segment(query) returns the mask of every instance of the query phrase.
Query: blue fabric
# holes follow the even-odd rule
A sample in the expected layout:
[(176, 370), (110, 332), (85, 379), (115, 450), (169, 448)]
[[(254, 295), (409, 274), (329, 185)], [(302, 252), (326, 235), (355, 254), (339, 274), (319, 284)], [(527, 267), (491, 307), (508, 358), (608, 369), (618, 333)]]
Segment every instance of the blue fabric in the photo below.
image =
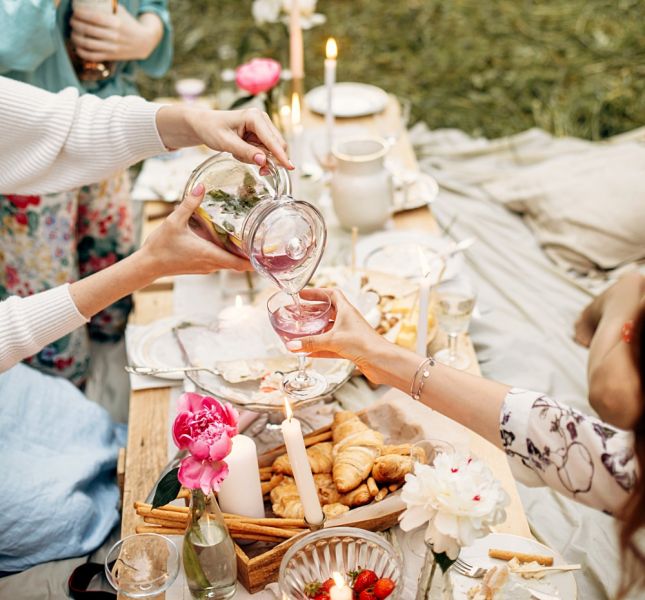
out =
[(45, 375), (21, 363), (0, 375), (0, 477), (2, 481), (0, 497), (0, 571), (16, 572), (43, 562), (88, 554), (100, 546), (119, 519), (119, 494), (115, 478), (118, 449), (126, 444), (126, 427), (113, 422), (103, 408), (85, 398), (80, 391), (66, 380)]
[(62, 0), (58, 9), (54, 8), (53, 0), (0, 0), (0, 74), (56, 93), (67, 87), (76, 87), (81, 93), (88, 92), (102, 97), (137, 94), (134, 78), (137, 65), (149, 76), (160, 77), (170, 68), (173, 53), (171, 26), (167, 0), (119, 0), (121, 4), (133, 15), (137, 16), (143, 13), (153, 13), (159, 16), (164, 25), (164, 33), (161, 41), (151, 55), (146, 60), (119, 62), (114, 75), (105, 81), (81, 83), (76, 75), (65, 46), (65, 41), (69, 36), (69, 21), (71, 14), (71, 0)]

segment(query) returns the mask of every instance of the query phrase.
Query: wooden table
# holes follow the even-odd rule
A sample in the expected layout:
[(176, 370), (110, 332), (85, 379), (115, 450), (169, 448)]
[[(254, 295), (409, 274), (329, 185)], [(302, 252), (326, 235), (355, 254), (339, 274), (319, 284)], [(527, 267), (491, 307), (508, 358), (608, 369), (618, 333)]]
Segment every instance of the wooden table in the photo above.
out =
[[(133, 502), (145, 499), (168, 460), (167, 450), (170, 388), (133, 391), (130, 398), (128, 442), (125, 461), (125, 477), (123, 501), (122, 536), (134, 533), (138, 518), (133, 509)], [(488, 463), (511, 497), (511, 503), (507, 510), (507, 520), (495, 530), (531, 537), (529, 528), (506, 457), (501, 451), (479, 436), (470, 432), (472, 451)], [(171, 281), (163, 280), (135, 294), (135, 309), (130, 321), (136, 324), (145, 324), (173, 314)], [(422, 230), (437, 234), (438, 226), (427, 207), (395, 215), (394, 220), (396, 228)], [(392, 151), (408, 170), (418, 170), (418, 165), (411, 145), (404, 131)], [(148, 218), (164, 212), (168, 205), (160, 202), (148, 202), (144, 210), (144, 236), (160, 223), (159, 219)], [(473, 358), (470, 371), (476, 374), (480, 373), (471, 340), (466, 335), (464, 348)], [(323, 119), (304, 111), (303, 118), (304, 126), (322, 126)], [(374, 130), (378, 127), (370, 116), (345, 122), (354, 126), (359, 124)], [(386, 110), (387, 119), (398, 119), (399, 105), (393, 99)], [(431, 346), (432, 353), (445, 345), (445, 338), (438, 334)]]

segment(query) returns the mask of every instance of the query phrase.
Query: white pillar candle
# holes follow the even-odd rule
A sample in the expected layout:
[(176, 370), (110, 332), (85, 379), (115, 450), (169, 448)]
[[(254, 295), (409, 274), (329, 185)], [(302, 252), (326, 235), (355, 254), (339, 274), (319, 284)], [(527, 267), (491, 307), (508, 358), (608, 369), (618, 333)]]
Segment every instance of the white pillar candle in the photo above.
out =
[(223, 512), (241, 515), (256, 518), (265, 518), (265, 513), (256, 446), (252, 439), (243, 435), (238, 435), (233, 438), (232, 450), (225, 460), (229, 468), (229, 473), (221, 485), (218, 497), (220, 507)]
[(417, 328), (417, 339), (416, 350), (417, 354), (424, 356), (426, 355), (427, 347), (427, 331), (429, 304), (431, 287), (432, 282), (430, 277), (426, 276), (421, 279), (419, 291), (419, 310)]
[(324, 518), (306, 451), (300, 423), (293, 415), (289, 402), (285, 398), (286, 418), (281, 425), (284, 441), (298, 491), (304, 510), (305, 519), (311, 525), (320, 525)]
[(333, 580), (334, 578), (335, 585), (330, 588), (330, 600), (353, 600), (353, 592), (351, 588), (347, 585), (342, 575), (335, 571), (332, 575)]
[(304, 78), (304, 60), (303, 39), (300, 16), (299, 0), (291, 0), (290, 23), (290, 67), (293, 80), (300, 80)]
[(326, 89), (326, 103), (325, 122), (327, 151), (331, 152), (333, 141), (334, 118), (333, 107), (333, 90), (336, 79), (337, 51), (337, 46), (334, 38), (329, 38), (326, 45), (326, 58), (324, 64), (324, 82)]

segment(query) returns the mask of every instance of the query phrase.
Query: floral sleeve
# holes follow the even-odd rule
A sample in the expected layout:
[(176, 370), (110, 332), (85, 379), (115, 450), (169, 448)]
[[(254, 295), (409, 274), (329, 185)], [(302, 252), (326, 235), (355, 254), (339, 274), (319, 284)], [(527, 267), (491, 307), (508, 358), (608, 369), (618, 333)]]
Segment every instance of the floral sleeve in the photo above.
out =
[(500, 431), (503, 447), (509, 459), (514, 476), (527, 485), (545, 485), (580, 502), (609, 513), (615, 513), (623, 506), (635, 484), (637, 475), (637, 466), (633, 448), (633, 438), (631, 434), (613, 427), (538, 393), (513, 388), (506, 397), (500, 417)]

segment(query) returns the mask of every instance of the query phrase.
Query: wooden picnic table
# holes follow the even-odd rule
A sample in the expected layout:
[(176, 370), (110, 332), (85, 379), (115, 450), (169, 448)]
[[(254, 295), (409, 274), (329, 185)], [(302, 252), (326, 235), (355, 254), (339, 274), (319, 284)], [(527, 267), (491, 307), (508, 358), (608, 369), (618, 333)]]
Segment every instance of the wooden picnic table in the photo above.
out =
[[(133, 508), (133, 503), (145, 499), (168, 460), (168, 436), (170, 387), (132, 391), (130, 398), (128, 442), (126, 447), (122, 524), (122, 536), (134, 534), (138, 519)], [(506, 458), (503, 452), (476, 434), (469, 432), (472, 452), (485, 461), (491, 468), (510, 496), (512, 502), (507, 509), (507, 520), (495, 530), (531, 538), (529, 526)], [(172, 280), (163, 280), (135, 294), (135, 309), (130, 322), (137, 324), (146, 324), (173, 314)], [(439, 228), (427, 206), (395, 215), (394, 220), (395, 227), (402, 230), (411, 229), (438, 234)], [(404, 131), (391, 151), (407, 170), (418, 170), (418, 164), (407, 135)], [(146, 202), (144, 209), (144, 236), (160, 223), (159, 215), (169, 206), (165, 202)], [(470, 338), (466, 335), (463, 340), (463, 350), (469, 353), (472, 359), (469, 371), (480, 375), (478, 363)], [(302, 115), (305, 127), (322, 126), (324, 119), (305, 110)], [(348, 124), (376, 129), (377, 123), (371, 116), (343, 121)], [(386, 119), (399, 119), (399, 103), (392, 97), (385, 113)], [(446, 346), (445, 336), (439, 333), (430, 345), (430, 352)], [(456, 427), (462, 428), (457, 423), (450, 423)]]

